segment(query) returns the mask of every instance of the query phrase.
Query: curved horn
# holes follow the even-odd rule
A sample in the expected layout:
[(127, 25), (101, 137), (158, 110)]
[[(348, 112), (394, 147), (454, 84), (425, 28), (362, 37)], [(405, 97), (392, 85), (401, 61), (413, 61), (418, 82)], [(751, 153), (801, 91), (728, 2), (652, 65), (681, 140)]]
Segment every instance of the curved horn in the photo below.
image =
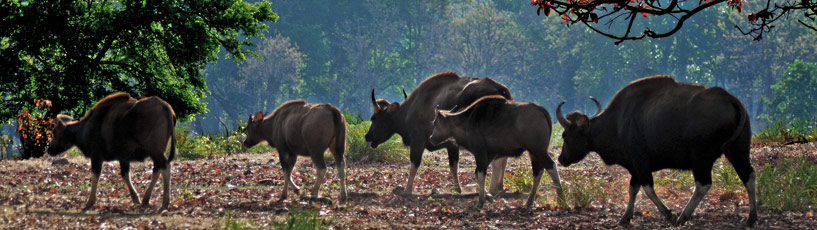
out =
[(561, 102), (557, 107), (556, 111), (557, 121), (565, 128), (570, 126), (570, 122), (566, 120), (563, 116), (561, 112), (561, 106), (566, 102)]
[(407, 95), (405, 89), (402, 89), (403, 97), (404, 95), (404, 100), (407, 99)]
[(595, 117), (599, 115), (601, 113), (602, 109), (600, 104), (594, 97), (590, 96), (590, 99), (595, 103), (597, 110), (595, 114), (591, 116), (591, 118)]
[(375, 89), (373, 88), (371, 92), (371, 99), (373, 106), (374, 111), (377, 112), (381, 109), (380, 108), (376, 101), (375, 96)]

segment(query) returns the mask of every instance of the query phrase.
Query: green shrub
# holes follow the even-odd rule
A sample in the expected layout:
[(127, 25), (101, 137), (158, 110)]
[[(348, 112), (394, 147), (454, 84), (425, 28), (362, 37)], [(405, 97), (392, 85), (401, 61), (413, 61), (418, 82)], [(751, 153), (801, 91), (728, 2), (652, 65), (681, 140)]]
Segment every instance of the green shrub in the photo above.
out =
[[(798, 120), (789, 122), (775, 121), (774, 123), (763, 129), (755, 134), (754, 142), (778, 142), (801, 141), (813, 141), (817, 140), (817, 125)], [(788, 126), (784, 124), (789, 123)]]
[[(513, 191), (518, 191), (522, 192), (529, 193), (533, 184), (531, 168), (527, 167), (521, 167), (511, 172), (505, 172), (506, 182)], [(545, 181), (547, 176), (547, 172), (545, 170), (542, 180)]]
[(654, 184), (655, 187), (661, 187), (670, 189), (675, 190), (680, 190), (685, 188), (689, 188), (695, 184), (694, 179), (690, 170), (661, 170), (663, 171), (653, 172)]
[(787, 159), (782, 159), (782, 161), (777, 167), (773, 167), (768, 162), (757, 172), (757, 183), (758, 205), (781, 211), (788, 211), (811, 210), (817, 207), (817, 167), (812, 161), (802, 157)]
[(362, 162), (391, 162), (407, 158), (408, 154), (408, 149), (402, 143), (398, 135), (394, 135), (391, 139), (381, 144), (376, 148), (372, 148), (369, 143), (365, 141), (365, 135), (368, 131), (371, 125), (370, 121), (363, 120), (358, 114), (345, 114), (347, 133), (346, 137), (347, 147), (345, 154), (347, 161)]
[(553, 124), (551, 136), (550, 141), (550, 145), (548, 146), (563, 146), (563, 141), (562, 134), (564, 130), (562, 126), (557, 124)]
[(733, 192), (742, 191), (744, 187), (736, 172), (731, 164), (726, 163), (725, 159), (723, 158), (718, 160), (713, 167), (714, 169), (714, 188), (723, 191)]
[(308, 230), (329, 229), (323, 225), (324, 219), (318, 217), (318, 209), (309, 207), (303, 207), (301, 208), (292, 208), (287, 218), (286, 222), (280, 223), (277, 222), (273, 224), (275, 230)]
[(575, 207), (587, 207), (591, 205), (593, 201), (603, 201), (607, 199), (608, 194), (603, 185), (608, 182), (595, 175), (581, 174), (563, 174), (562, 186), (565, 192), (566, 200), (568, 202), (558, 202), (561, 204), (569, 204)]

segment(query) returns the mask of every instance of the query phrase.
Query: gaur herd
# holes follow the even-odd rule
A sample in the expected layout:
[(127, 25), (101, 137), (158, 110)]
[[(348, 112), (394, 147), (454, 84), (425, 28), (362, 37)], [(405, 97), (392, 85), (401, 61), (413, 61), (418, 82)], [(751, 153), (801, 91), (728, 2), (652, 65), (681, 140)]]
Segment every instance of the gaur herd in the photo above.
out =
[[(564, 144), (558, 158), (559, 165), (567, 167), (582, 160), (591, 152), (595, 152), (606, 165), (621, 165), (630, 173), (629, 200), (619, 224), (628, 225), (633, 216), (636, 196), (642, 189), (671, 225), (680, 225), (688, 221), (712, 184), (711, 172), (715, 161), (724, 154), (733, 166), (747, 191), (750, 211), (746, 223), (751, 226), (757, 221), (755, 174), (750, 162), (751, 129), (746, 110), (740, 101), (722, 88), (682, 83), (667, 74), (639, 79), (628, 84), (615, 94), (605, 108), (593, 97), (597, 110), (591, 117), (579, 111), (562, 114), (563, 101), (556, 108), (556, 120), (564, 129), (562, 136)], [(507, 157), (520, 157), (527, 150), (531, 163), (533, 185), (524, 207), (531, 208), (543, 173), (548, 172), (559, 199), (565, 198), (555, 163), (548, 152), (552, 129), (552, 118), (546, 109), (536, 103), (515, 101), (507, 87), (491, 78), (462, 77), (453, 72), (442, 72), (424, 79), (409, 96), (403, 91), (403, 104), (376, 98), (374, 88), (371, 93), (372, 112), (370, 129), (364, 138), (374, 149), (398, 133), (410, 151), (410, 169), (405, 187), (394, 191), (402, 196), (412, 194), (415, 178), (425, 150), (447, 149), (453, 191), (462, 192), (457, 173), (460, 147), (472, 153), (476, 163), (475, 176), (478, 186), (477, 208), (481, 208), (490, 197), (485, 190), (486, 171), (490, 163), (493, 171), (488, 194), (496, 195), (503, 192), (503, 178)], [(91, 161), (91, 192), (83, 211), (92, 208), (96, 200), (97, 188), (103, 161), (119, 161), (122, 178), (134, 203), (148, 206), (152, 191), (158, 177), (162, 176), (163, 198), (160, 210), (167, 209), (169, 204), (171, 162), (176, 154), (174, 129), (176, 117), (170, 105), (157, 97), (134, 98), (125, 93), (115, 93), (100, 100), (83, 117), (76, 120), (66, 115), (58, 115), (53, 130), (53, 138), (46, 151), (51, 155), (58, 155), (75, 146)], [(264, 141), (277, 150), (285, 179), (281, 199), (286, 199), (289, 186), (298, 194), (300, 189), (290, 179), (298, 156), (309, 156), (317, 171), (315, 183), (310, 191), (311, 198), (317, 198), (326, 173), (325, 150), (329, 149), (334, 158), (340, 183), (339, 200), (344, 203), (347, 199), (344, 152), (346, 145), (346, 129), (344, 116), (338, 108), (329, 104), (313, 104), (298, 100), (284, 103), (268, 115), (260, 111), (249, 116), (244, 144), (248, 148)], [(691, 170), (695, 181), (695, 189), (687, 205), (678, 216), (668, 209), (655, 193), (652, 172), (667, 168)], [(153, 161), (153, 175), (141, 201), (130, 180), (129, 163), (149, 158)], [(170, 141), (170, 151), (164, 155)]]

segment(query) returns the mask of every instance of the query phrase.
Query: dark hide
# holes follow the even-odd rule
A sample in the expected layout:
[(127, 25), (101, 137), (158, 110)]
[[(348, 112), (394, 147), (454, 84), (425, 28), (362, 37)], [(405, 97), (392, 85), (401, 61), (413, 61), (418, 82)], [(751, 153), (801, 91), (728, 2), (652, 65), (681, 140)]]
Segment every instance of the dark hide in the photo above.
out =
[(344, 156), (346, 131), (345, 124), (345, 119), (339, 109), (330, 104), (312, 104), (300, 100), (287, 102), (279, 106), (270, 116), (264, 117), (260, 111), (249, 118), (247, 129), (247, 138), (243, 144), (247, 147), (251, 147), (265, 140), (271, 146), (277, 149), (286, 180), (281, 197), (282, 200), (287, 198), (288, 186), (292, 186), (297, 194), (300, 188), (293, 183), (290, 176), (299, 156), (310, 156), (317, 171), (316, 183), (311, 191), (312, 198), (317, 198), (320, 187), (324, 181), (326, 166), (324, 158), (324, 151), (328, 148), (334, 157), (341, 183), (340, 200), (345, 201), (347, 196), (346, 187), (345, 164)]
[[(176, 155), (174, 132), (176, 118), (172, 107), (158, 97), (147, 97), (136, 99), (125, 93), (116, 93), (106, 97), (101, 100), (79, 120), (74, 120), (70, 117), (65, 115), (58, 115), (53, 133), (53, 138), (49, 145), (47, 152), (52, 155), (58, 155), (75, 146), (87, 157), (91, 159), (91, 166), (93, 175), (91, 193), (85, 209), (90, 209), (96, 201), (96, 189), (103, 162), (108, 161), (119, 161), (121, 169), (121, 175), (135, 204), (140, 203), (138, 196), (131, 183), (129, 173), (130, 162), (142, 161), (149, 157), (154, 162), (153, 176), (141, 202), (144, 207), (149, 204), (150, 194), (161, 172), (164, 191), (161, 211), (169, 206), (170, 180), (170, 163)], [(165, 152), (170, 139), (171, 143), (169, 156), (165, 157)]]
[[(436, 108), (449, 109), (456, 107), (462, 108), (480, 97), (488, 95), (501, 95), (508, 99), (513, 99), (507, 87), (489, 78), (481, 78), (461, 77), (454, 72), (442, 72), (431, 76), (419, 84), (417, 88), (407, 97), (403, 104), (397, 103), (391, 103), (385, 100), (376, 100), (372, 89), (372, 100), (374, 112), (371, 118), (372, 123), (370, 129), (365, 136), (366, 141), (370, 142), (373, 148), (386, 141), (396, 133), (402, 137), (403, 144), (410, 147), (410, 155), (411, 167), (404, 193), (411, 194), (413, 189), (413, 183), (417, 170), (421, 163), (424, 150), (433, 151), (444, 148), (448, 150), (449, 165), (454, 183), (453, 189), (458, 192), (462, 191), (458, 180), (457, 171), (459, 156), (459, 147), (450, 143), (443, 143), (439, 145), (432, 145), (427, 141), (433, 129), (432, 122), (434, 118)], [(505, 163), (504, 159), (496, 163), (494, 170), (495, 174), (492, 180), (493, 184), (491, 188), (492, 192), (502, 189), (502, 177)]]
[[(706, 87), (701, 85), (678, 83), (670, 75), (648, 77), (634, 81), (618, 91), (607, 107), (597, 115), (589, 117), (578, 111), (569, 113), (565, 119), (561, 114), (561, 103), (557, 109), (557, 118), (564, 128), (564, 147), (558, 161), (565, 166), (581, 161), (590, 151), (595, 151), (605, 163), (621, 165), (631, 173), (629, 206), (620, 222), (623, 226), (628, 224), (632, 216), (635, 198), (641, 186), (662, 213), (673, 224), (680, 225), (689, 219), (711, 184), (711, 173), (714, 162), (724, 154), (731, 163), (746, 187), (749, 195), (750, 211), (747, 222), (750, 226), (756, 221), (755, 192), (755, 174), (750, 162), (750, 150), (751, 131), (747, 113), (740, 101), (720, 87)], [(652, 172), (667, 168), (674, 169), (691, 170), (696, 182), (695, 192), (680, 217), (676, 218), (663, 204), (654, 192)]]
[(485, 200), (484, 184), (485, 174), (489, 163), (495, 159), (503, 157), (519, 157), (524, 151), (528, 151), (530, 157), (533, 176), (533, 186), (525, 207), (530, 209), (535, 198), (543, 169), (547, 169), (560, 198), (564, 198), (555, 164), (548, 154), (548, 149), (552, 128), (551, 119), (548, 112), (542, 107), (532, 103), (512, 101), (498, 95), (493, 95), (480, 98), (459, 112), (437, 111), (434, 123), (434, 129), (429, 141), (433, 143), (440, 143), (450, 138), (454, 139), (456, 144), (470, 151), (475, 156), (477, 181), (479, 188), (480, 199), (477, 206), (481, 208)]

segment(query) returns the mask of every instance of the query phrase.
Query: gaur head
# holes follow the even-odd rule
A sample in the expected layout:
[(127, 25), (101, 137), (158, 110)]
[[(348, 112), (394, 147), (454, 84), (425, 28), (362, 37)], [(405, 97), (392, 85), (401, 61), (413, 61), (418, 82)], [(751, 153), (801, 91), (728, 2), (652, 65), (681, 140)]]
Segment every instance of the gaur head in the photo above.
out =
[(374, 111), (370, 119), (371, 121), (371, 125), (369, 131), (365, 134), (365, 139), (367, 142), (371, 142), (371, 147), (374, 148), (386, 141), (397, 132), (397, 127), (398, 121), (395, 120), (394, 116), (400, 107), (400, 104), (396, 102), (392, 103), (382, 99), (376, 101), (373, 88), (371, 94), (371, 99)]
[(433, 129), (432, 133), (429, 138), (429, 142), (434, 145), (439, 145), (448, 140), (453, 136), (453, 130), (457, 127), (452, 127), (450, 120), (452, 116), (449, 111), (442, 111), (437, 109), (435, 113), (435, 118), (433, 122)]
[(54, 127), (52, 130), (52, 139), (49, 144), (46, 150), (49, 155), (56, 156), (61, 154), (69, 149), (75, 145), (75, 141), (73, 135), (66, 134), (66, 127), (70, 124), (75, 123), (74, 119), (70, 116), (59, 114), (55, 122)]
[(262, 122), (265, 116), (262, 112), (259, 111), (254, 115), (249, 116), (249, 119), (247, 124), (246, 129), (247, 134), (246, 139), (243, 144), (246, 148), (250, 148), (254, 146), (263, 141), (262, 136), (263, 131), (261, 125)]
[(562, 135), (564, 142), (561, 153), (558, 160), (561, 165), (566, 167), (572, 164), (579, 162), (587, 156), (590, 150), (591, 141), (589, 133), (592, 119), (599, 115), (601, 111), (600, 103), (595, 98), (591, 97), (589, 98), (596, 104), (597, 110), (597, 113), (590, 117), (577, 110), (569, 113), (565, 119), (561, 112), (561, 107), (565, 102), (561, 102), (556, 109), (557, 120), (564, 129)]

